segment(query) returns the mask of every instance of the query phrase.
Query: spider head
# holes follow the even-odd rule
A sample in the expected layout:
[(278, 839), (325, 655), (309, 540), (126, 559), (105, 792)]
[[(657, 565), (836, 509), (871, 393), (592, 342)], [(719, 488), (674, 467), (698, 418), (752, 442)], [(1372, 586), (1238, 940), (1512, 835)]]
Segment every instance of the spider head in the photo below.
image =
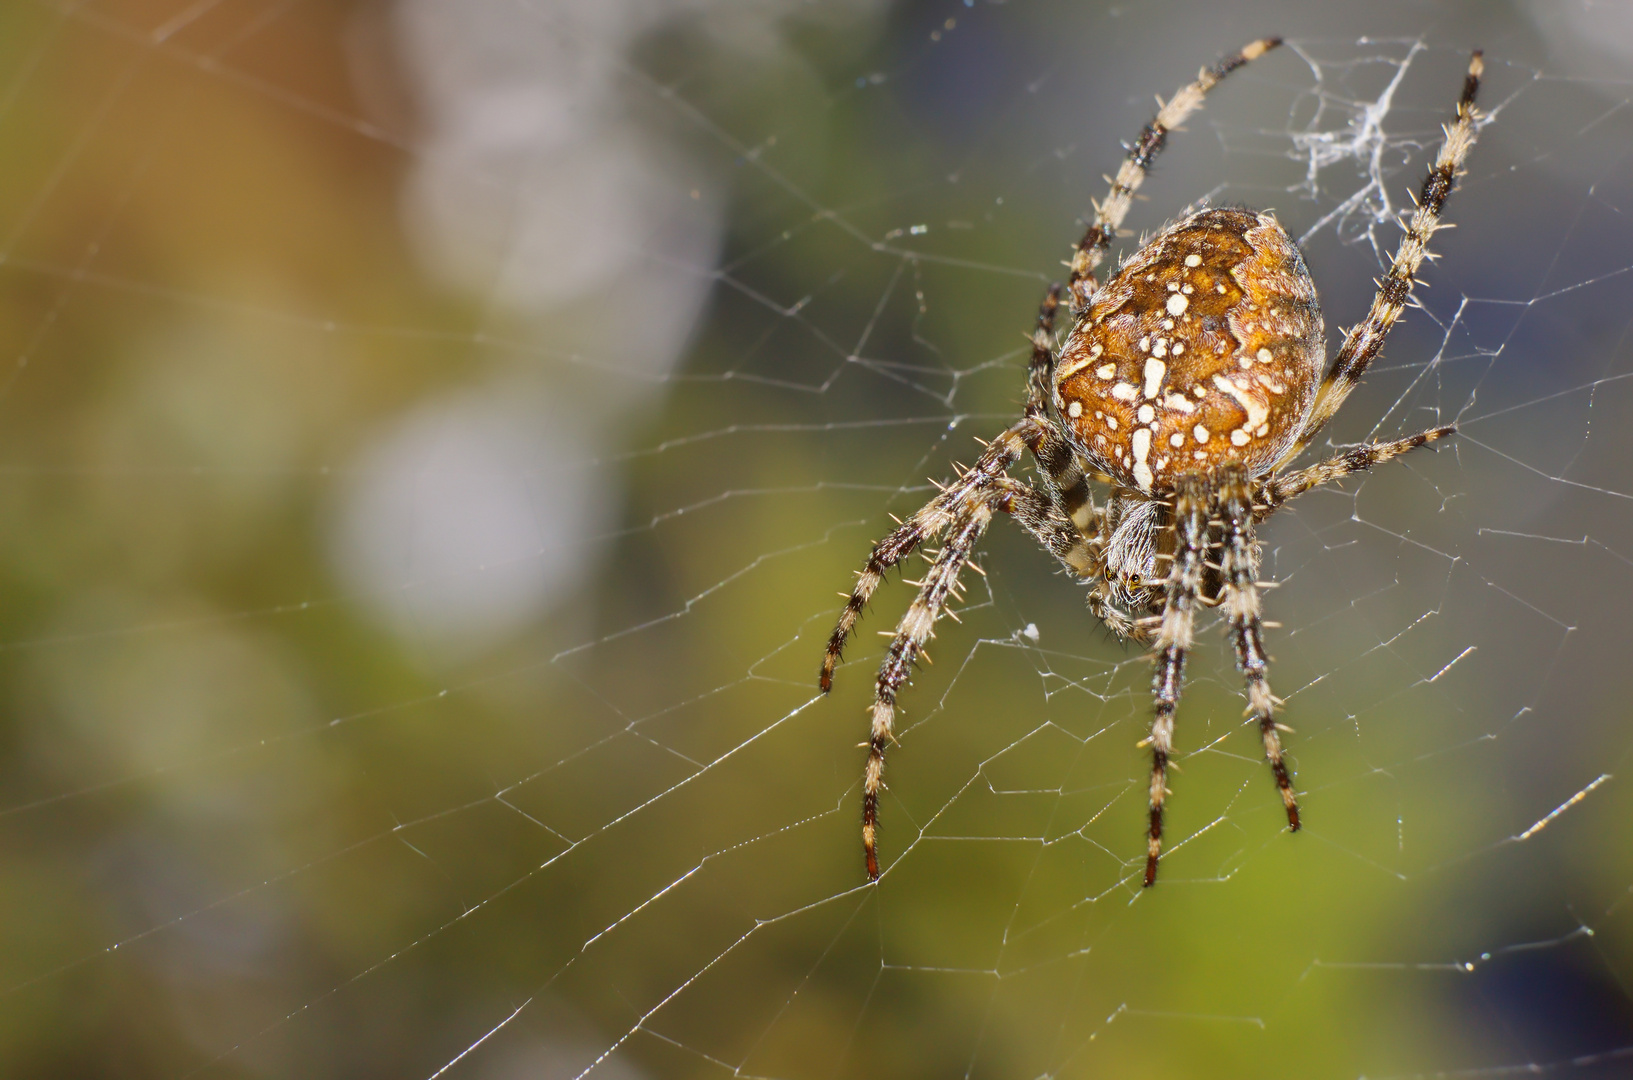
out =
[(1112, 601), (1116, 606), (1131, 611), (1141, 611), (1153, 602), (1161, 581), (1156, 572), (1156, 545), (1161, 503), (1155, 500), (1136, 496), (1122, 496), (1115, 500), (1115, 525), (1106, 546), (1104, 575), (1109, 585)]

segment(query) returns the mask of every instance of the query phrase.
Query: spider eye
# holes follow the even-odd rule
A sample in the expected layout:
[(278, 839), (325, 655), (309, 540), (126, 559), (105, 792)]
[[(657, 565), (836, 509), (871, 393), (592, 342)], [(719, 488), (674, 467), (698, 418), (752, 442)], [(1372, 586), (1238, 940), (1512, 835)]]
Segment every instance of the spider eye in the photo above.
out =
[(1137, 589), (1141, 587), (1143, 579), (1140, 574), (1132, 574), (1128, 576), (1127, 585), (1129, 589)]

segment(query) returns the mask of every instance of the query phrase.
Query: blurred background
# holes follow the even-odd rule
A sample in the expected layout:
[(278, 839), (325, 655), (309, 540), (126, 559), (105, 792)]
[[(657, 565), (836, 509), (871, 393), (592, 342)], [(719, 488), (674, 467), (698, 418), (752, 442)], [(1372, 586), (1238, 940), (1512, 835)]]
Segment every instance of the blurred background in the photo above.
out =
[[(20, 0), (0, 7), (0, 1075), (79, 1077), (1188, 1077), (1623, 1076), (1633, 1072), (1633, 776), (1627, 625), (1633, 585), (1633, 6), (1576, 0), (1381, 0), (1365, 5), (1038, 0)], [(1308, 829), (1290, 837), (1221, 633), (1207, 629), (1189, 670), (1162, 883), (1141, 891), (1149, 666), (1089, 619), (1079, 590), (1003, 520), (905, 698), (883, 811), (884, 879), (865, 885), (857, 827), (871, 674), (912, 590), (891, 578), (825, 701), (813, 685), (826, 634), (869, 544), (1018, 413), (1033, 309), (1140, 124), (1200, 66), (1266, 32), (1289, 41), (1218, 88), (1149, 177), (1121, 248), (1199, 199), (1276, 209), (1320, 283), (1331, 341), (1365, 310), (1476, 46), (1486, 49), (1485, 124), (1420, 298), (1328, 434), (1335, 445), (1460, 421), (1457, 440), (1304, 499), (1265, 530), (1272, 652)]]

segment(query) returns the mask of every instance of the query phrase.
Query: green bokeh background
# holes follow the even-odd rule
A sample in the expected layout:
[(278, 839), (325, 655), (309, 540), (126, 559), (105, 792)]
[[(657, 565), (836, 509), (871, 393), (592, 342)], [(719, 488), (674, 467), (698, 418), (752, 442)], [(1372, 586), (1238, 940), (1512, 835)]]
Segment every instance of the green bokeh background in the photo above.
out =
[[(790, 16), (782, 49), (747, 55), (680, 13), (623, 58), (626, 115), (679, 146), (727, 207), (724, 248), (708, 307), (677, 371), (650, 387), (596, 345), (609, 321), (641, 318), (638, 291), (523, 321), (433, 281), (405, 239), (399, 191), (422, 143), (412, 88), (379, 31), (382, 3), (224, 3), (160, 41), (180, 2), (0, 6), (0, 810), (0, 1074), (8, 1076), (429, 1076), (486, 1036), (447, 1076), (538, 1076), (602, 1076), (1379, 1077), (1545, 1065), (1562, 1077), (1626, 1076), (1633, 1039), (1625, 615), (1633, 590), (1629, 393), (1633, 174), (1625, 83), (1548, 46), (1529, 7), (1390, 2), (1345, 12), (1282, 4), (909, 3), (843, 19)], [(907, 695), (881, 841), (890, 872), (863, 886), (856, 813), (871, 668), (911, 589), (883, 591), (830, 701), (814, 697), (814, 670), (843, 589), (873, 539), (1015, 411), (1032, 308), (1118, 148), (1196, 65), (1271, 30), (1294, 42), (1223, 86), (1154, 172), (1130, 227), (1150, 229), (1200, 195), (1274, 208), (1300, 234), (1364, 185), (1352, 162), (1333, 165), (1312, 198), (1286, 132), (1346, 130), (1413, 42), (1422, 41), (1385, 122), (1392, 199), (1416, 184), (1473, 44), (1487, 49), (1493, 107), (1424, 298), (1334, 428), (1338, 443), (1464, 420), (1457, 443), (1306, 501), (1267, 532), (1275, 667), (1310, 829), (1288, 837), (1222, 642), (1210, 631), (1191, 667), (1162, 887), (1139, 891), (1147, 667), (1087, 619), (1078, 590), (1000, 521), (961, 611)], [(392, 418), (501, 372), (520, 372), (602, 429), (578, 459), (619, 507), (572, 590), (520, 634), (471, 654), (400, 636), (335, 574), (327, 546), (351, 462)], [(1335, 332), (1364, 310), (1380, 256), (1354, 216), (1306, 245)], [(1515, 838), (1601, 775), (1610, 777), (1540, 833)]]

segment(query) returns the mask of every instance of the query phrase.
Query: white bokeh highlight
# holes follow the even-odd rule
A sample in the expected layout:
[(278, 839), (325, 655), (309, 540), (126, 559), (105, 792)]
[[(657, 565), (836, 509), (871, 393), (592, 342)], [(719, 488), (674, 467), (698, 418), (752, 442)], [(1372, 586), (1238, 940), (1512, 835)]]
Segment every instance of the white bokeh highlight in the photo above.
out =
[(596, 485), (596, 472), (577, 464), (580, 449), (570, 422), (547, 401), (485, 390), (428, 403), (397, 421), (371, 441), (342, 485), (342, 507), (332, 541), (334, 566), (364, 604), (406, 638), (462, 656), (482, 650), (518, 632), (578, 586), (591, 563), (593, 540), (610, 526), (612, 499)]
[[(725, 194), (680, 138), (627, 115), (623, 90), (640, 75), (623, 62), (636, 42), (670, 21), (690, 18), (723, 48), (762, 55), (782, 50), (782, 19), (796, 10), (805, 18), (845, 19), (883, 7), (881, 0), (844, 0), (815, 16), (798, 0), (580, 0), (534, 5), (508, 0), (400, 0), (393, 11), (396, 42), (424, 130), (402, 194), (402, 221), (423, 272), (446, 289), (472, 298), (519, 345), (487, 373), (488, 385), (455, 390), (383, 425), (352, 462), (331, 522), (332, 562), (343, 587), (375, 618), (418, 643), (467, 655), (524, 631), (585, 583), (597, 538), (612, 522), (618, 477), (589, 467), (602, 452), (598, 433), (621, 430), (620, 418), (649, 405), (683, 355), (708, 297), (723, 232)], [(589, 312), (599, 324), (591, 363), (617, 378), (551, 381), (549, 366), (525, 359), (530, 343), (548, 354), (553, 331)]]

